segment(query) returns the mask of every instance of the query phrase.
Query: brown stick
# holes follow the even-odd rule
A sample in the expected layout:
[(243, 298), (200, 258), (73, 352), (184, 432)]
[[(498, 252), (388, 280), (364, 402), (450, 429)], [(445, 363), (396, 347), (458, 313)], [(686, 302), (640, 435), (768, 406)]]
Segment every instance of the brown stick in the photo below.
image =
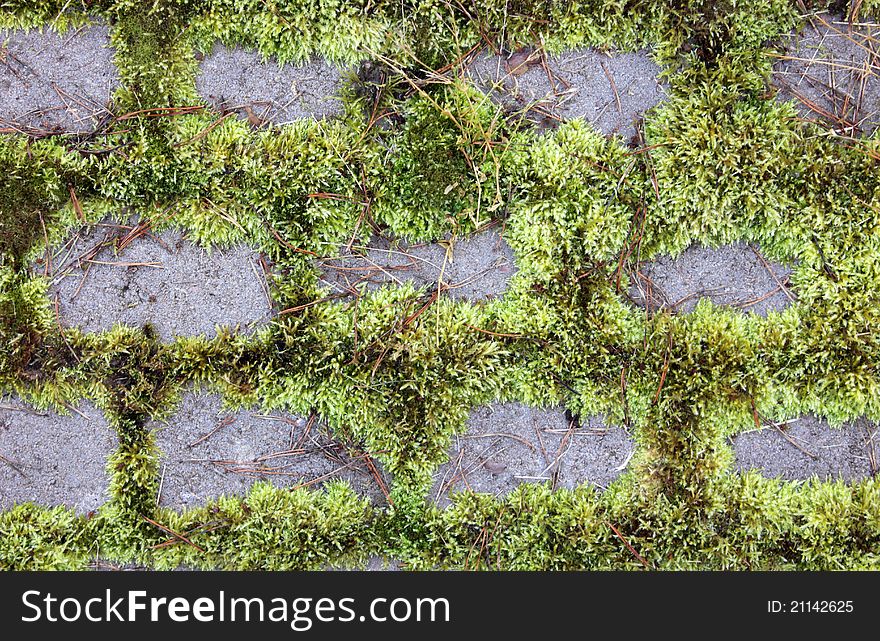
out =
[(650, 569), (651, 567), (646, 559), (640, 554), (634, 548), (620, 532), (617, 528), (608, 521), (603, 521), (625, 545), (630, 552), (636, 557), (645, 568)]
[(198, 550), (205, 554), (205, 550), (195, 544), (185, 536), (147, 517), (142, 515), (143, 519), (161, 530)]
[(76, 195), (73, 185), (68, 185), (70, 195), (74, 210), (80, 222), (84, 224), (85, 220), (83, 211), (79, 201)]

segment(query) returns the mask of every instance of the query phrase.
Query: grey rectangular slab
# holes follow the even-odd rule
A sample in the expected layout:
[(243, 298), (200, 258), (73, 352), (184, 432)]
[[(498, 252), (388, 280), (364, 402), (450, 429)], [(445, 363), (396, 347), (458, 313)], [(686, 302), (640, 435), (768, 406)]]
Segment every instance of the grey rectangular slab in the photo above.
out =
[[(362, 454), (351, 451), (331, 437), (326, 426), (319, 421), (279, 412), (264, 413), (248, 410), (224, 411), (219, 396), (187, 393), (172, 417), (165, 424), (153, 423), (160, 455), (161, 486), (158, 505), (176, 508), (187, 508), (201, 505), (222, 495), (244, 495), (256, 481), (268, 481), (280, 488), (306, 487), (317, 489), (333, 480), (347, 480), (356, 492), (368, 496), (377, 503), (385, 500), (384, 492)], [(377, 461), (370, 459), (386, 490), (388, 483)]]
[(100, 411), (88, 403), (82, 403), (68, 414), (38, 410), (16, 398), (0, 398), (0, 509), (5, 510), (25, 502), (32, 502), (42, 506), (67, 506), (82, 514), (97, 509), (108, 499), (109, 476), (107, 472), (108, 459), (118, 445), (118, 439)]
[(814, 477), (825, 479), (853, 481), (869, 477), (877, 473), (877, 456), (880, 452), (880, 440), (877, 436), (877, 426), (864, 420), (844, 424), (841, 428), (833, 428), (826, 421), (811, 415), (777, 423), (778, 429), (770, 425), (760, 430), (753, 430), (733, 437), (737, 469), (742, 471), (756, 469), (766, 476), (788, 480), (804, 480)]
[(548, 483), (553, 487), (572, 488), (588, 482), (604, 489), (626, 469), (634, 449), (634, 442), (622, 427), (607, 426), (601, 417), (591, 417), (584, 421), (575, 421), (560, 408), (540, 409), (516, 403), (496, 403), (474, 409), (469, 417), (466, 433), (458, 436), (449, 451), (449, 460), (437, 470), (430, 498), (441, 506), (448, 505), (450, 493), (465, 490), (502, 496), (523, 483)]
[(55, 250), (50, 272), (51, 285), (49, 295), (53, 305), (57, 296), (61, 324), (92, 332), (107, 330), (118, 323), (136, 327), (150, 324), (162, 340), (169, 341), (177, 336), (214, 335), (218, 325), (247, 331), (268, 321), (272, 314), (265, 274), (257, 252), (243, 246), (209, 251), (190, 242), (178, 231), (153, 232), (139, 227), (136, 222), (122, 224), (106, 223), (82, 229)]
[(109, 105), (113, 93), (120, 83), (111, 48), (107, 26), (91, 26), (60, 34), (51, 30), (12, 31), (0, 30), (0, 128), (37, 135), (90, 132), (110, 114)]

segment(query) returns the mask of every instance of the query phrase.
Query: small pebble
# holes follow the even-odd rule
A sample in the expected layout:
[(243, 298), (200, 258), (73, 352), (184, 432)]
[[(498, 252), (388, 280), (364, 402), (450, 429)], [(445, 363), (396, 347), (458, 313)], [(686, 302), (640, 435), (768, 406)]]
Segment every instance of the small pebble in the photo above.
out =
[(497, 463), (490, 460), (486, 460), (483, 464), (487, 471), (496, 476), (504, 472), (507, 468), (507, 464)]

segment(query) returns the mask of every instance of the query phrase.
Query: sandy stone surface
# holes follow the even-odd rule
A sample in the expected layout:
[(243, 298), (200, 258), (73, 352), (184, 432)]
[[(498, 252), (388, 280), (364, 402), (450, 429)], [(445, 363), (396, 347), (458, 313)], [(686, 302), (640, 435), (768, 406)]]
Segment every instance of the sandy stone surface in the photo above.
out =
[(430, 498), (441, 506), (448, 505), (450, 492), (468, 490), (502, 496), (508, 493), (521, 483), (549, 483), (554, 487), (573, 488), (586, 482), (603, 489), (625, 471), (634, 450), (634, 442), (622, 427), (606, 425), (601, 417), (592, 417), (575, 424), (561, 408), (539, 409), (516, 403), (506, 403), (477, 407), (469, 417), (467, 433), (457, 437), (449, 451), (449, 461), (439, 468)]
[(234, 111), (257, 125), (267, 122), (282, 124), (305, 118), (323, 118), (340, 114), (343, 106), (338, 98), (343, 79), (343, 71), (322, 59), (314, 59), (303, 65), (297, 66), (291, 64), (280, 66), (273, 60), (265, 61), (258, 52), (218, 45), (201, 62), (197, 85), (198, 92), (214, 107), (222, 111)]
[(0, 511), (25, 502), (32, 502), (42, 506), (67, 506), (79, 513), (85, 513), (99, 508), (108, 498), (109, 477), (106, 468), (108, 458), (119, 444), (116, 435), (99, 410), (87, 403), (82, 403), (68, 415), (38, 410), (14, 397), (0, 397)]
[(741, 471), (756, 469), (768, 477), (776, 477), (788, 480), (804, 480), (814, 477), (833, 480), (840, 479), (848, 482), (868, 477), (877, 473), (877, 464), (880, 453), (880, 440), (877, 436), (877, 425), (861, 420), (846, 424), (840, 429), (832, 428), (827, 422), (812, 415), (808, 415), (794, 420), (778, 424), (785, 435), (772, 426), (743, 433), (733, 438), (737, 469)]
[(582, 48), (565, 52), (557, 57), (551, 57), (536, 49), (498, 55), (479, 55), (466, 71), (476, 84), (509, 110), (521, 113), (541, 129), (552, 129), (564, 120), (582, 118), (607, 135), (619, 135), (629, 142), (637, 133), (636, 127), (644, 112), (661, 102), (666, 94), (666, 87), (659, 79), (660, 67), (654, 63), (647, 51), (631, 53), (607, 53)]
[(435, 288), (441, 283), (446, 286), (445, 292), (454, 299), (477, 301), (500, 297), (507, 288), (508, 282), (516, 270), (513, 253), (501, 235), (499, 228), (494, 227), (465, 238), (425, 244), (411, 244), (375, 237), (368, 246), (353, 246), (349, 252), (342, 248), (340, 257), (319, 259), (317, 263), (322, 272), (321, 282), (330, 288), (333, 293), (346, 296), (353, 295), (362, 288), (369, 292), (383, 285), (410, 282), (417, 287), (426, 285)]
[(112, 93), (119, 85), (118, 73), (113, 63), (113, 51), (109, 45), (108, 28), (101, 26), (93, 26), (61, 34), (51, 31), (16, 31), (0, 30), (0, 129), (38, 135), (91, 132), (110, 113), (108, 109)]
[(701, 298), (707, 298), (717, 305), (727, 306), (765, 316), (770, 311), (778, 311), (790, 305), (797, 298), (788, 285), (789, 269), (764, 258), (757, 248), (744, 243), (736, 243), (713, 249), (693, 245), (675, 258), (664, 256), (642, 265), (638, 273), (633, 276), (630, 297), (640, 307), (648, 306), (652, 311), (663, 309), (687, 313), (693, 310)]
[(861, 20), (851, 25), (842, 16), (823, 13), (807, 16), (804, 29), (799, 33), (791, 35), (784, 44), (785, 50), (775, 63), (772, 81), (781, 100), (793, 100), (802, 117), (819, 122), (846, 136), (871, 135), (880, 125), (880, 26), (876, 21)]
[(57, 295), (60, 318), (63, 326), (77, 326), (89, 332), (107, 330), (117, 323), (140, 327), (150, 323), (162, 340), (171, 341), (175, 336), (214, 335), (218, 325), (246, 331), (267, 322), (272, 314), (265, 274), (258, 253), (245, 247), (208, 251), (188, 241), (179, 231), (167, 231), (157, 235), (135, 223), (121, 225), (105, 223), (81, 231), (55, 250), (50, 272), (51, 276), (50, 298), (53, 302)]
[[(187, 393), (173, 417), (166, 424), (152, 423), (160, 452), (161, 485), (159, 505), (175, 508), (190, 508), (222, 495), (244, 495), (256, 481), (267, 480), (279, 487), (305, 486), (318, 489), (329, 480), (347, 480), (358, 494), (369, 496), (375, 503), (384, 502), (385, 495), (362, 453), (357, 453), (331, 438), (326, 427), (320, 421), (278, 412), (268, 414), (247, 410), (232, 412), (224, 411), (219, 396)], [(383, 473), (377, 461), (372, 461), (387, 491), (390, 482)]]

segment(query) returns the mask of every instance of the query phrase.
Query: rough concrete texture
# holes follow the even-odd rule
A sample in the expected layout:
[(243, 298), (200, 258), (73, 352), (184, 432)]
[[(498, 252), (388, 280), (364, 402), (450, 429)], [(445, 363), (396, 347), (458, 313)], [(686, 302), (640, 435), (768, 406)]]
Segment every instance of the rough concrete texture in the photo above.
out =
[(119, 86), (119, 77), (113, 62), (113, 51), (109, 47), (108, 28), (95, 26), (61, 34), (51, 31), (12, 31), (0, 30), (0, 131), (19, 131), (35, 135), (47, 135), (53, 133), (79, 133), (93, 131), (103, 117), (109, 116), (109, 105), (112, 93)]
[(880, 451), (880, 439), (877, 435), (878, 426), (865, 420), (859, 420), (837, 429), (831, 427), (827, 422), (812, 415), (806, 416), (774, 425), (743, 433), (733, 438), (737, 469), (741, 471), (756, 469), (768, 477), (777, 477), (787, 480), (804, 480), (814, 476), (824, 479), (840, 479), (849, 482), (877, 474)]
[(594, 417), (577, 424), (561, 409), (536, 409), (517, 403), (504, 403), (479, 407), (471, 413), (466, 434), (457, 437), (449, 452), (449, 460), (437, 472), (431, 498), (440, 506), (448, 505), (450, 492), (470, 489), (476, 492), (505, 495), (522, 482), (542, 483), (550, 482), (553, 487), (571, 488), (586, 483), (604, 488), (619, 476), (628, 464), (634, 449), (634, 443), (623, 428), (606, 426), (601, 417)]
[(319, 259), (317, 263), (322, 272), (321, 282), (340, 296), (355, 295), (357, 287), (363, 285), (369, 292), (385, 284), (411, 282), (416, 286), (445, 284), (448, 295), (455, 299), (477, 301), (501, 296), (506, 289), (508, 282), (515, 271), (514, 255), (496, 226), (464, 238), (425, 244), (411, 244), (375, 236), (367, 247), (354, 245), (349, 253), (346, 247), (340, 248), (341, 257)]
[[(219, 396), (187, 393), (175, 414), (167, 424), (154, 424), (158, 448), (162, 453), (160, 464), (161, 482), (159, 504), (177, 509), (202, 505), (209, 499), (225, 495), (244, 495), (257, 480), (268, 480), (278, 487), (319, 487), (328, 480), (346, 479), (358, 494), (369, 496), (376, 503), (384, 501), (386, 496), (363, 454), (358, 454), (330, 438), (327, 428), (318, 421), (276, 412), (269, 414), (245, 410), (234, 412), (223, 411)], [(373, 463), (386, 491), (389, 484), (377, 462)]]
[(638, 305), (653, 310), (663, 309), (687, 313), (692, 311), (701, 298), (708, 298), (715, 304), (728, 306), (765, 316), (769, 311), (782, 309), (790, 304), (795, 296), (788, 286), (789, 268), (766, 260), (755, 247), (744, 243), (734, 243), (713, 250), (694, 244), (674, 259), (664, 256), (645, 264), (632, 276), (631, 299)]
[(239, 48), (230, 49), (218, 44), (211, 54), (203, 58), (197, 80), (197, 91), (218, 110), (236, 112), (258, 126), (266, 122), (282, 124), (309, 117), (321, 118), (340, 114), (342, 107), (338, 96), (342, 83), (342, 73), (340, 69), (321, 59), (314, 59), (301, 66), (290, 65), (280, 66), (273, 60), (265, 61), (260, 53)]
[(245, 330), (268, 320), (271, 308), (263, 265), (258, 254), (244, 247), (209, 252), (189, 242), (179, 231), (168, 231), (156, 235), (140, 223), (120, 224), (103, 223), (82, 230), (57, 249), (51, 265), (44, 264), (36, 268), (43, 272), (48, 266), (51, 279), (50, 296), (53, 301), (57, 298), (61, 323), (67, 326), (78, 326), (85, 331), (104, 331), (119, 322), (137, 327), (150, 323), (162, 340), (172, 340), (175, 336), (214, 335), (217, 324)]
[(97, 509), (108, 499), (109, 478), (106, 469), (107, 460), (118, 444), (115, 433), (98, 410), (89, 404), (83, 403), (68, 415), (39, 411), (18, 399), (0, 397), (0, 510), (10, 509), (15, 505), (30, 501), (43, 506), (67, 506), (82, 514)]
[(807, 16), (805, 29), (799, 34), (792, 34), (787, 43), (787, 49), (774, 66), (773, 83), (779, 90), (779, 98), (783, 100), (793, 99), (804, 118), (819, 121), (843, 135), (854, 136), (873, 133), (880, 124), (880, 25), (875, 22), (860, 21), (851, 25), (842, 16), (823, 14)]
[(575, 49), (554, 57), (546, 56), (542, 50), (534, 49), (499, 55), (480, 55), (470, 65), (467, 72), (479, 87), (508, 108), (520, 112), (543, 129), (552, 128), (562, 121), (581, 117), (607, 135), (617, 134), (630, 141), (637, 133), (636, 125), (645, 111), (656, 105), (665, 97), (666, 89), (658, 78), (661, 69), (651, 59), (647, 51), (609, 54), (590, 49)]

